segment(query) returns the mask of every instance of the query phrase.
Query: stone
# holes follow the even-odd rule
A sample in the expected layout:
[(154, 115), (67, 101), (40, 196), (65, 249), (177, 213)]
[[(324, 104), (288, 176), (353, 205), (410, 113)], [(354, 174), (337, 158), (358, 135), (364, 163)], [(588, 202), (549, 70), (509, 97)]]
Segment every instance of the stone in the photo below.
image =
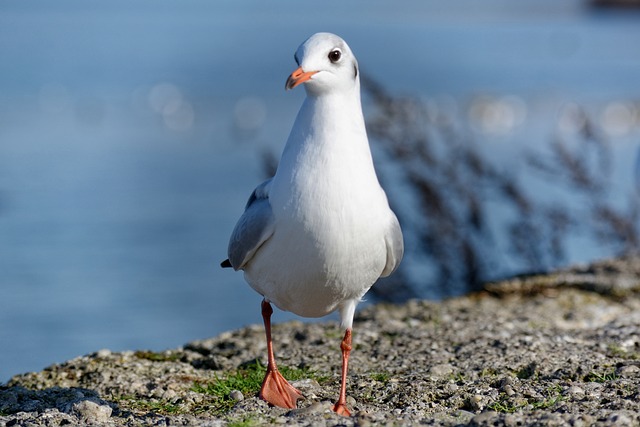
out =
[(112, 409), (109, 405), (102, 405), (89, 400), (82, 400), (72, 405), (70, 413), (78, 417), (82, 421), (91, 424), (99, 424), (104, 423), (111, 417)]
[(435, 379), (439, 379), (447, 377), (452, 375), (454, 371), (453, 367), (449, 364), (438, 364), (440, 365), (435, 365), (430, 368), (429, 371), (430, 376)]
[(312, 414), (316, 414), (324, 412), (331, 410), (332, 405), (327, 401), (323, 402), (315, 402), (310, 405), (300, 408), (293, 409), (288, 412), (286, 416), (299, 416)]
[(474, 426), (493, 425), (492, 422), (498, 417), (498, 413), (491, 411), (486, 411), (474, 416), (471, 420), (470, 424)]
[(244, 400), (244, 396), (242, 392), (238, 390), (232, 390), (229, 395), (229, 397), (233, 400), (237, 402), (243, 401)]
[(585, 394), (585, 390), (578, 386), (572, 386), (568, 388), (564, 394), (572, 396), (574, 398), (582, 398)]
[(626, 378), (636, 377), (636, 376), (640, 375), (640, 367), (634, 364), (630, 364), (628, 365), (624, 365), (620, 367), (616, 370), (616, 374), (621, 377)]

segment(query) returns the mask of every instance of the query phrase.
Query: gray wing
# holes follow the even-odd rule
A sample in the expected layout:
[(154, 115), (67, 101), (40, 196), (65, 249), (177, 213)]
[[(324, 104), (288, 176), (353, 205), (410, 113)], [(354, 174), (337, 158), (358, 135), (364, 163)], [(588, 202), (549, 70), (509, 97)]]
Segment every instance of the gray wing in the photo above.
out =
[(242, 269), (246, 264), (255, 254), (258, 249), (270, 238), (274, 231), (274, 219), (271, 207), (269, 201), (269, 193), (271, 178), (257, 187), (251, 195), (245, 207), (245, 210), (235, 227), (230, 238), (228, 250), (229, 261), (234, 270)]
[(387, 277), (395, 271), (399, 265), (402, 259), (404, 251), (403, 235), (397, 217), (391, 212), (392, 218), (391, 224), (385, 236), (385, 242), (387, 251), (386, 264), (384, 269), (381, 274), (381, 277)]

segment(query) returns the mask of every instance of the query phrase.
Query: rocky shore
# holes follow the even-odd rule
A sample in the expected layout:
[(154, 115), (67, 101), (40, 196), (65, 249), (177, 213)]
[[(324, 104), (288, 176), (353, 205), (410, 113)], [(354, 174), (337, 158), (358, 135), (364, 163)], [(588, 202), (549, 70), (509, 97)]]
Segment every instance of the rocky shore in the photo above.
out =
[(0, 427), (82, 425), (130, 426), (153, 425), (245, 426), (271, 424), (306, 426), (352, 425), (509, 426), (640, 426), (640, 258), (624, 258), (544, 275), (523, 277), (487, 285), (484, 292), (441, 302), (411, 301), (402, 305), (374, 305), (357, 314), (348, 391), (353, 417), (341, 417), (330, 412), (331, 402), (338, 396), (341, 329), (335, 324), (290, 322), (274, 326), (275, 353), (285, 374), (306, 397), (295, 411), (271, 407), (256, 396), (267, 355), (261, 324), (159, 353), (142, 351), (116, 353), (103, 350), (36, 372), (16, 376), (0, 387)]

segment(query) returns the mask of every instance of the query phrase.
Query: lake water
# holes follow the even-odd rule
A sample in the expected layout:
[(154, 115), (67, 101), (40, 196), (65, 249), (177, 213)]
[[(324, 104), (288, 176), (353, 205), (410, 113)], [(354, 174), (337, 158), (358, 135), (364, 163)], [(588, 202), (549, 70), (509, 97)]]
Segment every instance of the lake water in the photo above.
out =
[[(392, 92), (451, 100), (462, 108), (479, 92), (514, 97), (528, 105), (526, 120), (507, 132), (478, 138), (499, 141), (490, 149), (505, 157), (511, 145), (532, 143), (551, 134), (557, 117), (556, 107), (567, 101), (582, 102), (598, 114), (612, 105), (628, 106), (640, 100), (640, 22), (638, 14), (596, 11), (583, 2), (528, 1), (464, 1), (352, 2), (327, 1), (316, 4), (249, 2), (153, 1), (95, 3), (79, 1), (37, 2), (3, 1), (0, 14), (0, 383), (13, 375), (104, 348), (160, 350), (260, 321), (260, 297), (245, 284), (241, 274), (218, 268), (226, 253), (227, 239), (253, 187), (262, 180), (261, 150), (281, 150), (304, 94), (302, 89), (284, 93), (284, 80), (295, 67), (292, 55), (299, 43), (315, 31), (332, 31), (344, 36), (358, 56), (362, 71), (382, 82)], [(621, 164), (618, 176), (623, 186), (638, 145), (638, 123), (612, 127)], [(572, 260), (582, 261), (600, 253), (574, 253)], [(292, 317), (277, 311), (275, 322)]]

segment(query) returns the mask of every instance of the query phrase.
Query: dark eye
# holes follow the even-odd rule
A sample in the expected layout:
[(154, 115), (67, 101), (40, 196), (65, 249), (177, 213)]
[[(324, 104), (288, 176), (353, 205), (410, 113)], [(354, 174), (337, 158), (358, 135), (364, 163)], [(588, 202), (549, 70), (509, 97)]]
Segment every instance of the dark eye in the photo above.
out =
[(341, 58), (341, 52), (339, 49), (335, 49), (329, 53), (328, 57), (332, 63), (334, 63), (338, 62)]

